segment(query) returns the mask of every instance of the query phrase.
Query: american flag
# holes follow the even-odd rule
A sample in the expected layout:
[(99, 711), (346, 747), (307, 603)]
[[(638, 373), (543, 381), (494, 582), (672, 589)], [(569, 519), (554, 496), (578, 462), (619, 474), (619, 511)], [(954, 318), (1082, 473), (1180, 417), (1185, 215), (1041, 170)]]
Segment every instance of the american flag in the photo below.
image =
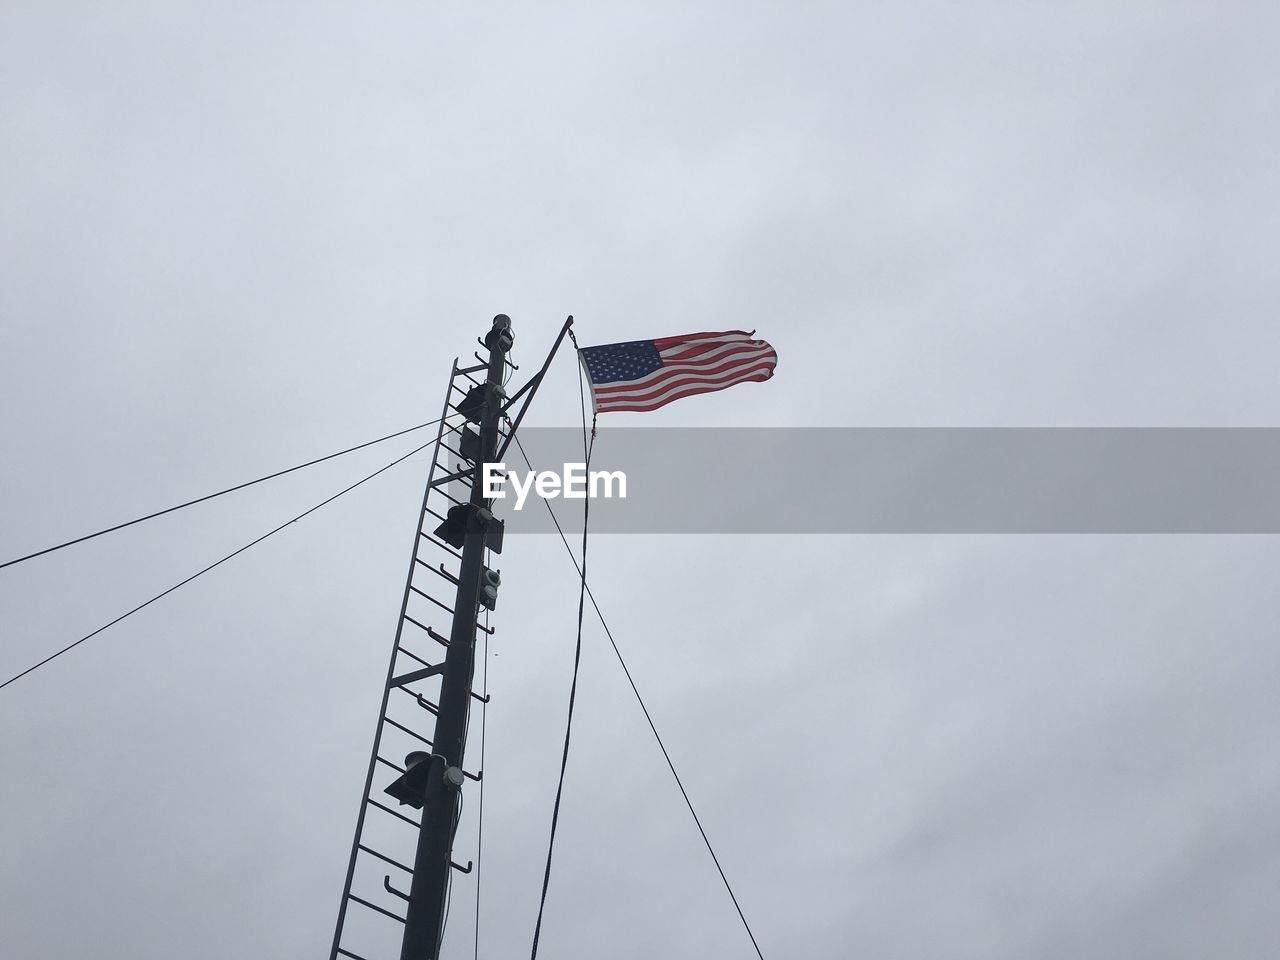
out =
[(738, 383), (771, 379), (778, 358), (772, 346), (744, 331), (723, 331), (627, 342), (581, 348), (580, 354), (591, 382), (594, 407), (597, 413), (620, 411), (648, 412), (682, 397), (721, 390)]

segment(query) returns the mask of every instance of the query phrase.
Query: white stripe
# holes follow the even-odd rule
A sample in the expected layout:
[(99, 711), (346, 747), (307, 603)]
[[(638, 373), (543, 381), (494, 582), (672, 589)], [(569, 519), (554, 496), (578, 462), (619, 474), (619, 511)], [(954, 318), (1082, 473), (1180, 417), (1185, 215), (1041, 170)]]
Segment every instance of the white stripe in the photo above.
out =
[(738, 338), (732, 339), (720, 338), (689, 342), (676, 346), (664, 348), (658, 352), (662, 358), (674, 357), (689, 350), (704, 348), (714, 343), (723, 345), (706, 351), (698, 356), (714, 356), (735, 349), (742, 349), (748, 346), (769, 346), (765, 341)]
[(646, 412), (657, 409), (667, 403), (687, 395), (696, 395), (700, 392), (716, 392), (744, 382), (768, 380), (772, 374), (764, 370), (765, 376), (760, 376), (761, 371), (749, 372), (723, 384), (713, 385), (686, 384), (668, 391), (651, 400), (643, 401), (621, 399), (614, 401), (602, 401), (600, 408), (600, 412), (629, 408), (631, 412)]
[(648, 396), (661, 396), (665, 391), (690, 385), (700, 385), (716, 388), (730, 382), (744, 371), (765, 369), (772, 370), (776, 365), (768, 361), (755, 361), (747, 364), (738, 365), (718, 375), (713, 379), (702, 375), (678, 375), (646, 391), (620, 391), (614, 390), (597, 392), (597, 401), (602, 404), (617, 400), (640, 402), (647, 402)]
[(731, 374), (731, 378), (721, 382), (711, 383), (704, 379), (692, 378), (671, 387), (654, 397), (647, 399), (638, 399), (627, 395), (609, 394), (598, 399), (599, 412), (605, 412), (619, 405), (639, 404), (647, 408), (653, 408), (660, 405), (673, 394), (692, 388), (706, 387), (711, 391), (723, 389), (741, 382), (755, 375), (771, 372), (771, 365), (766, 363), (758, 363)]
[[(752, 335), (744, 332), (716, 332), (700, 335), (690, 335), (683, 339), (683, 343), (677, 347), (667, 347), (662, 349), (680, 349), (705, 343), (726, 342), (747, 342), (752, 339)], [(665, 340), (677, 338), (667, 337), (654, 338), (656, 339)]]
[(760, 356), (768, 356), (773, 349), (761, 341), (762, 346), (757, 348), (728, 347), (719, 349), (715, 356), (688, 361), (671, 362), (659, 369), (634, 380), (605, 382), (597, 385), (597, 390), (616, 389), (629, 390), (659, 381), (672, 372), (689, 371), (709, 369), (727, 362), (728, 358), (725, 354), (736, 349), (744, 360)]
[(721, 358), (713, 365), (685, 364), (673, 365), (634, 381), (618, 381), (592, 386), (602, 396), (619, 394), (634, 395), (652, 391), (677, 377), (700, 377), (704, 379), (712, 379), (731, 375), (743, 366), (759, 362), (776, 362), (776, 357), (771, 351), (760, 351), (738, 358)]

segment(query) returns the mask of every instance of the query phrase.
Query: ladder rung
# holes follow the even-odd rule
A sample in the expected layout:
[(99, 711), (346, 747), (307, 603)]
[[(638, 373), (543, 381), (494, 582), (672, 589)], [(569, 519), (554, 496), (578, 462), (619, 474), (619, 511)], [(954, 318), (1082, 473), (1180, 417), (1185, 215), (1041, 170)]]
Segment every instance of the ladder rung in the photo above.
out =
[(453, 614), (453, 609), (428, 594), (424, 591), (410, 584), (410, 590), (429, 600), (451, 615)]
[[(418, 705), (434, 715), (439, 716), (439, 709), (438, 705), (434, 704), (427, 700), (420, 694), (415, 694)], [(403, 690), (408, 688), (399, 688)]]
[[(432, 489), (436, 489), (450, 482), (462, 480), (467, 477), (473, 472), (473, 468), (468, 468), (461, 471), (456, 471), (450, 474), (432, 480), (430, 485)], [(441, 446), (445, 446), (442, 442)]]
[(421, 664), (425, 667), (432, 665), (421, 657), (413, 653), (403, 646), (399, 646), (396, 653), (400, 653)]
[(467, 473), (473, 473), (475, 468), (474, 462), (465, 456), (458, 450), (456, 450), (441, 441), (440, 446), (454, 455), (464, 462), (473, 464), (471, 467), (467, 468)]
[[(443, 646), (448, 647), (450, 644), (449, 640), (433, 630), (432, 628), (423, 624), (410, 616), (406, 614), (405, 619), (424, 630), (435, 640)], [(487, 627), (477, 621), (474, 626), (479, 630), (491, 635), (496, 634), (496, 627)], [(420, 662), (425, 662), (415, 657)]]
[(359, 849), (373, 856), (412, 874), (413, 869), (385, 855), (362, 844), (357, 844)]
[(380, 756), (375, 756), (375, 760), (384, 764), (402, 774), (406, 773), (406, 769)]
[(348, 898), (362, 905), (385, 915), (402, 923), (406, 923), (405, 919), (384, 908), (380, 907), (353, 894), (348, 893)]
[(419, 532), (420, 537), (438, 546), (457, 559), (461, 561), (461, 554), (442, 541), (439, 540), (432, 535), (424, 531)]
[(388, 723), (407, 734), (419, 740), (429, 746), (433, 746), (433, 742), (420, 734), (397, 722), (389, 717), (384, 716), (383, 721)]
[(444, 646), (448, 646), (448, 641), (442, 638), (430, 627), (423, 624), (407, 614), (406, 613), (405, 618), (408, 622), (412, 623), (428, 633), (431, 637), (439, 642)]
[(431, 492), (437, 493), (458, 506), (464, 506), (466, 502), (454, 497), (439, 487), (433, 486)]
[(336, 951), (336, 952), (346, 957), (352, 958), (352, 960), (366, 960), (362, 957), (339, 946)]
[(370, 797), (366, 797), (366, 802), (391, 815), (398, 818), (415, 827), (421, 827), (418, 822), (384, 805)]
[(421, 694), (413, 690), (406, 686), (397, 686), (391, 689), (402, 691), (414, 697), (420, 706), (432, 713), (438, 715), (439, 709), (438, 705), (432, 703)]
[(446, 569), (442, 560), (440, 567), (434, 567), (426, 561), (422, 560), (421, 558), (415, 557), (414, 562), (425, 568), (430, 569), (436, 572), (443, 570), (447, 573), (447, 567)]
[(455, 577), (444, 569), (443, 563), (438, 567), (434, 567), (424, 563), (423, 566), (455, 585), (459, 583), (459, 579)]

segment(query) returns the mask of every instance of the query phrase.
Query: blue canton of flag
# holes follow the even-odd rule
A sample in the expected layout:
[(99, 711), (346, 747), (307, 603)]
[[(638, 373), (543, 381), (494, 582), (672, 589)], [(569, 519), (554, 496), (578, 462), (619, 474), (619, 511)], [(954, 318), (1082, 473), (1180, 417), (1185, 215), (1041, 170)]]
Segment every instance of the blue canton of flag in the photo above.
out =
[(634, 380), (658, 370), (663, 366), (662, 359), (652, 340), (644, 341), (635, 341), (584, 348), (582, 352), (591, 381), (595, 384)]

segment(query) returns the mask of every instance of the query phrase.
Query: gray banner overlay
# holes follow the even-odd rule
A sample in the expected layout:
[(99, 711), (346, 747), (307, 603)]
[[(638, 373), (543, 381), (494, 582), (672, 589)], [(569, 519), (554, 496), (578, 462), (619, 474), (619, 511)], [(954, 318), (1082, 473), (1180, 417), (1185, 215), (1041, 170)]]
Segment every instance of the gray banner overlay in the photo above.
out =
[[(596, 441), (591, 469), (626, 473), (626, 499), (592, 498), (590, 526), (594, 533), (1280, 533), (1280, 428), (803, 428), (613, 429), (603, 426)], [(562, 473), (565, 463), (584, 461), (581, 430), (523, 427), (519, 436), (534, 468)], [(495, 500), (494, 512), (506, 521), (508, 534), (555, 532), (544, 501), (531, 491), (520, 512), (509, 484), (506, 498)], [(549, 499), (566, 532), (582, 531), (583, 499)], [(507, 468), (524, 475), (529, 470), (514, 443), (505, 457)]]

